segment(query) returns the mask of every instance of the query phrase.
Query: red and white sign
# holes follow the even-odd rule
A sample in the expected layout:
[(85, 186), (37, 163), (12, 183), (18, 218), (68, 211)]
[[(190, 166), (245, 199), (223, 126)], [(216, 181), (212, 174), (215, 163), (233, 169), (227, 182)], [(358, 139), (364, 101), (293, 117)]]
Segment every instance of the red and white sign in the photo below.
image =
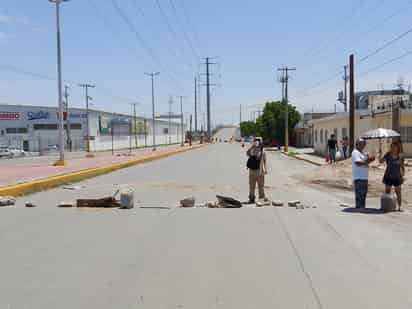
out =
[(0, 112), (0, 120), (19, 120), (20, 118), (20, 113), (18, 112)]

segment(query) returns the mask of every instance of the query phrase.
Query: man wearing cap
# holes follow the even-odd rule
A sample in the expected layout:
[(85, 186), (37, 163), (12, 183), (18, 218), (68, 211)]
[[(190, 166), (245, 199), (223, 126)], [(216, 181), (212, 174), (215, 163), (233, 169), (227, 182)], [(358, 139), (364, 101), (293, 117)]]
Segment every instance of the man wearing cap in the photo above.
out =
[(264, 188), (265, 174), (267, 174), (266, 157), (261, 140), (256, 137), (251, 147), (247, 151), (248, 160), (247, 163), (247, 167), (249, 170), (249, 203), (255, 203), (255, 196), (256, 182), (258, 185), (259, 199), (263, 199), (266, 200)]
[(366, 207), (365, 203), (368, 190), (368, 184), (369, 164), (375, 160), (374, 156), (369, 156), (367, 152), (364, 151), (366, 145), (366, 141), (359, 138), (356, 142), (355, 148), (352, 153), (352, 170), (354, 185), (356, 208), (360, 209), (364, 209)]

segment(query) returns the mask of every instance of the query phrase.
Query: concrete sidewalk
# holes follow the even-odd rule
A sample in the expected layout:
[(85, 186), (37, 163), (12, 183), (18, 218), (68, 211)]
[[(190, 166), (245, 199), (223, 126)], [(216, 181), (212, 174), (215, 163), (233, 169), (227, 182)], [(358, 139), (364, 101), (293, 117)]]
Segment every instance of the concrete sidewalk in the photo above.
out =
[(327, 164), (327, 163), (324, 158), (314, 153), (314, 150), (311, 148), (301, 148), (289, 147), (289, 153), (282, 151), (282, 153), (289, 156), (318, 166), (322, 166)]
[(54, 176), (103, 166), (115, 163), (120, 163), (150, 155), (154, 153), (161, 153), (169, 150), (181, 148), (180, 146), (177, 145), (167, 146), (158, 147), (157, 151), (153, 152), (151, 148), (149, 148), (134, 150), (130, 153), (128, 149), (121, 152), (117, 152), (114, 156), (110, 153), (102, 153), (98, 154), (93, 158), (86, 158), (85, 154), (81, 157), (68, 158), (66, 166), (58, 167), (52, 165), (57, 160), (54, 156), (40, 160), (36, 160), (36, 158), (28, 158), (23, 161), (16, 162), (10, 161), (10, 165), (3, 164), (1, 167), (0, 180), (0, 186), (7, 186)]

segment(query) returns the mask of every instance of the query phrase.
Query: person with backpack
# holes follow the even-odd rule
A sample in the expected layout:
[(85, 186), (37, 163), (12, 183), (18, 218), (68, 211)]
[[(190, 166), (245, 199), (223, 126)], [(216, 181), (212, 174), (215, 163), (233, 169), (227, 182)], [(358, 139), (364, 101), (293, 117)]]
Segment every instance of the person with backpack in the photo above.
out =
[(249, 157), (247, 163), (247, 167), (249, 170), (249, 203), (255, 203), (255, 194), (256, 182), (258, 186), (259, 199), (266, 199), (264, 189), (264, 178), (267, 173), (266, 159), (266, 155), (263, 149), (263, 145), (259, 139), (255, 139), (253, 144), (247, 151), (247, 156)]

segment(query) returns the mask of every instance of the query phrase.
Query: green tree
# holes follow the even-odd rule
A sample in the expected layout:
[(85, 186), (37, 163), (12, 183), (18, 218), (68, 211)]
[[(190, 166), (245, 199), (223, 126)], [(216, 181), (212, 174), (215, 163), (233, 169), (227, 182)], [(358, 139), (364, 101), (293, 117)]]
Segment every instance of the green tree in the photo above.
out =
[(257, 132), (257, 127), (255, 122), (251, 121), (245, 121), (240, 123), (241, 135), (243, 137), (252, 136), (256, 136)]
[[(261, 135), (265, 141), (271, 141), (275, 140), (280, 142), (280, 143), (284, 144), (285, 140), (285, 125), (286, 103), (284, 102), (277, 101), (273, 102), (267, 102), (264, 107), (263, 114), (257, 119), (256, 124), (259, 135)], [(289, 119), (289, 136), (292, 136), (295, 125), (300, 121), (301, 117), (295, 106), (288, 104)]]

